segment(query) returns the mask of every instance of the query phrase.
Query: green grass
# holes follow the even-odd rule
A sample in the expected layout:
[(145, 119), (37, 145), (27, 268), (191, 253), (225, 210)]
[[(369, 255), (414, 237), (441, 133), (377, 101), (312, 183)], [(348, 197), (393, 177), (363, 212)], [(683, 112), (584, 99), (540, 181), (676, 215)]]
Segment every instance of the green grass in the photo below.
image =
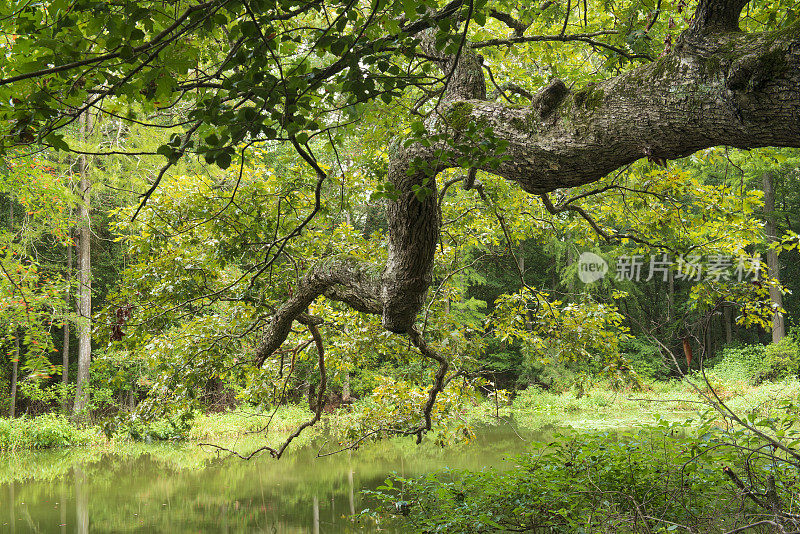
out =
[[(283, 406), (272, 417), (272, 412), (261, 412), (251, 408), (242, 408), (228, 412), (198, 415), (184, 428), (180, 422), (165, 419), (149, 422), (126, 423), (117, 428), (111, 439), (112, 442), (142, 441), (149, 443), (160, 441), (182, 441), (190, 444), (203, 443), (214, 443), (225, 447), (248, 450), (266, 444), (273, 446), (280, 445), (296, 427), (313, 416), (306, 408), (297, 406)], [(46, 414), (33, 418), (21, 417), (12, 419), (0, 417), (0, 451), (14, 451), (87, 446), (107, 446), (109, 441), (100, 426), (80, 426), (60, 414)], [(320, 433), (315, 429), (308, 429), (298, 442), (304, 442)]]
[(203, 441), (211, 439), (240, 436), (246, 434), (288, 434), (305, 421), (312, 417), (313, 413), (305, 407), (295, 405), (281, 406), (273, 416), (273, 411), (260, 411), (253, 408), (242, 407), (232, 411), (200, 415), (195, 418), (188, 436), (190, 440)]
[[(500, 416), (511, 417), (521, 428), (533, 430), (549, 426), (571, 427), (583, 430), (595, 430), (627, 428), (642, 424), (650, 424), (661, 418), (676, 421), (694, 417), (696, 413), (706, 411), (709, 406), (687, 380), (674, 380), (663, 382), (652, 382), (645, 384), (642, 390), (629, 390), (616, 391), (600, 382), (579, 397), (572, 392), (550, 392), (534, 386), (519, 392), (511, 404), (500, 408)], [(774, 382), (763, 382), (756, 386), (745, 380), (736, 379), (709, 371), (707, 376), (712, 387), (722, 401), (737, 414), (756, 414), (766, 416), (774, 415), (780, 402), (784, 400), (796, 400), (800, 395), (800, 382), (796, 377)], [(494, 403), (486, 402), (472, 416), (479, 421), (490, 422), (497, 413)], [(709, 389), (700, 375), (696, 374), (689, 379), (702, 390), (708, 393)]]
[(101, 434), (97, 428), (91, 427), (79, 428), (64, 416), (59, 414), (47, 414), (32, 418), (0, 418), (0, 451), (10, 451), (26, 449), (45, 449), (65, 447), (83, 446), (98, 442), (101, 438)]

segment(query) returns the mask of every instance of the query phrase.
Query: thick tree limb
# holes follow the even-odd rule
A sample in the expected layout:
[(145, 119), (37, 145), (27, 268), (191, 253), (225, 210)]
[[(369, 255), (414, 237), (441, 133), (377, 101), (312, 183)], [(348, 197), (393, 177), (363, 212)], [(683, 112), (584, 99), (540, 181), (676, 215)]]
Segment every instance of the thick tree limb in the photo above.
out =
[[(475, 123), (483, 128), (490, 127), (496, 137), (508, 142), (505, 159), (496, 170), (487, 165), (484, 169), (516, 182), (528, 192), (538, 194), (564, 187), (572, 187), (596, 181), (610, 172), (647, 155), (667, 159), (683, 157), (703, 148), (722, 145), (744, 148), (800, 145), (800, 26), (788, 30), (756, 35), (730, 33), (706, 38), (699, 52), (687, 41), (681, 49), (657, 61), (601, 83), (591, 85), (568, 95), (544, 119), (529, 106), (513, 106), (477, 100), (451, 101), (441, 114), (453, 124)], [(448, 161), (439, 163), (440, 167), (456, 166), (460, 154), (452, 154)], [(460, 128), (455, 130), (457, 142)]]
[(514, 31), (515, 36), (520, 37), (524, 34), (525, 30), (531, 25), (523, 22), (506, 13), (491, 9), (488, 15), (502, 22)]
[(333, 300), (345, 302), (356, 310), (365, 313), (380, 314), (381, 309), (377, 276), (368, 273), (363, 265), (353, 258), (335, 258), (312, 268), (296, 287), (293, 294), (274, 314), (256, 351), (255, 359), (256, 365), (262, 365), (266, 359), (280, 347), (289, 334), (293, 321), (300, 317), (317, 297), (324, 295)]
[[(417, 144), (395, 152), (390, 163), (389, 178), (402, 195), (388, 206), (390, 244), (389, 262), (382, 278), (383, 324), (393, 332), (409, 332), (429, 284), (439, 226), (434, 175), (445, 168), (454, 167), (468, 154), (451, 148), (501, 140), (508, 145), (499, 162), (488, 162), (482, 169), (516, 182), (526, 191), (539, 195), (556, 189), (587, 184), (645, 156), (661, 159), (681, 158), (703, 148), (721, 145), (748, 148), (767, 146), (800, 146), (800, 25), (779, 32), (745, 35), (727, 20), (742, 10), (743, 1), (704, 0), (698, 8), (698, 21), (672, 54), (612, 79), (570, 93), (558, 80), (533, 98), (537, 105), (517, 106), (485, 101), (485, 83), (478, 56), (471, 50), (465, 50), (454, 68), (454, 58), (437, 58), (436, 63), (444, 73), (450, 73), (446, 92), (428, 125), (432, 131), (450, 131), (452, 143), (429, 146)], [(467, 138), (465, 132), (473, 122), (479, 132), (491, 131), (493, 138)], [(430, 57), (438, 56), (425, 37), (421, 48)], [(430, 194), (421, 200), (412, 192), (422, 187), (430, 189)]]

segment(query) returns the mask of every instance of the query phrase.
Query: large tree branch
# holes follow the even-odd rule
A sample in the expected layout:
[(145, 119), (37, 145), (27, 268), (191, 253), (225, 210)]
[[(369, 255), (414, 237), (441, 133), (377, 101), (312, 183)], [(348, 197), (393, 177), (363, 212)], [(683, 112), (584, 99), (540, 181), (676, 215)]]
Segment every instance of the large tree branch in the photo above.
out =
[[(706, 23), (694, 25), (692, 32), (702, 32), (702, 39), (687, 35), (672, 54), (616, 77), (571, 93), (558, 79), (538, 93), (529, 107), (485, 101), (485, 86), (479, 61), (471, 50), (465, 51), (455, 68), (451, 57), (435, 61), (444, 73), (449, 73), (447, 90), (427, 126), (435, 133), (449, 132), (449, 143), (417, 143), (394, 153), (388, 177), (401, 193), (399, 201), (389, 203), (389, 261), (382, 280), (383, 324), (393, 332), (409, 332), (429, 284), (439, 226), (439, 215), (436, 205), (435, 173), (472, 157), (468, 147), (503, 143), (505, 150), (481, 168), (518, 183), (524, 190), (536, 194), (595, 182), (610, 172), (645, 156), (661, 160), (682, 157), (704, 148), (721, 145), (745, 148), (768, 146), (800, 146), (800, 25), (776, 32), (746, 35), (719, 21), (741, 10), (742, 1), (716, 3), (712, 0), (701, 3), (697, 13), (706, 13)], [(423, 187), (431, 191), (423, 200), (413, 193)], [(423, 51), (431, 57), (437, 54), (423, 39)], [(467, 133), (469, 124), (476, 124), (479, 137)]]
[(316, 298), (322, 295), (332, 299), (344, 302), (359, 312), (378, 314), (382, 311), (377, 276), (368, 272), (367, 267), (354, 258), (331, 258), (314, 267), (305, 275), (286, 302), (277, 310), (271, 319), (256, 351), (255, 360), (257, 365), (262, 365), (266, 359), (280, 347), (290, 332), (293, 321), (299, 318)]
[[(752, 35), (732, 33), (706, 37), (701, 51), (694, 49), (689, 40), (679, 50), (657, 61), (601, 83), (589, 85), (541, 109), (475, 100), (449, 102), (442, 114), (452, 126), (458, 142), (458, 134), (470, 121), (480, 126), (480, 132), (490, 127), (496, 137), (508, 143), (503, 162), (495, 169), (487, 165), (485, 169), (520, 184), (528, 192), (539, 194), (563, 187), (571, 187), (596, 181), (612, 171), (645, 156), (671, 159), (686, 156), (700, 149), (721, 145), (745, 148), (769, 146), (800, 146), (800, 25), (789, 29), (771, 33)], [(464, 154), (453, 153), (442, 166), (455, 166)], [(432, 151), (426, 148), (417, 150), (421, 156)]]

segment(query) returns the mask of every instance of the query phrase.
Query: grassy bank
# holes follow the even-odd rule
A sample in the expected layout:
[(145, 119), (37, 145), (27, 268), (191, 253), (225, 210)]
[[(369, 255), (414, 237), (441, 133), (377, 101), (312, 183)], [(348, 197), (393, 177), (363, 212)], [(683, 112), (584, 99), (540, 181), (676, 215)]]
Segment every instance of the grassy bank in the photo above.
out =
[(105, 439), (99, 427), (79, 427), (60, 414), (46, 414), (35, 418), (27, 418), (23, 417), (11, 419), (5, 418), (0, 418), (0, 451), (8, 451), (28, 449), (43, 449), (78, 446), (102, 443)]
[[(622, 429), (644, 424), (650, 424), (660, 419), (678, 421), (693, 417), (699, 412), (704, 412), (710, 408), (689, 381), (693, 383), (702, 391), (710, 395), (710, 391), (700, 375), (694, 375), (690, 379), (647, 383), (640, 389), (615, 390), (600, 381), (577, 397), (574, 391), (557, 392), (547, 391), (534, 386), (519, 392), (513, 400), (498, 407), (490, 401), (482, 405), (476, 414), (475, 420), (490, 423), (499, 415), (505, 418), (511, 417), (523, 429), (535, 430), (547, 426), (567, 426), (582, 430)], [(720, 399), (737, 414), (744, 415), (754, 414), (766, 416), (775, 415), (781, 402), (796, 400), (800, 394), (800, 380), (793, 378), (753, 385), (745, 380), (726, 379), (712, 373), (708, 373), (709, 382)]]
[[(760, 446), (761, 442), (751, 436), (717, 430), (688, 428), (681, 424), (662, 421), (658, 426), (615, 432), (592, 432), (562, 431), (543, 441), (530, 442), (530, 452), (509, 459), (509, 469), (469, 471), (444, 470), (417, 477), (394, 476), (373, 493), (384, 505), (362, 512), (381, 521), (382, 527), (420, 533), (445, 531), (450, 533), (517, 532), (640, 534), (679, 532), (794, 532), (800, 523), (795, 517), (798, 475), (794, 460)], [(734, 483), (734, 479), (747, 487), (759, 488), (768, 480), (772, 481), (766, 498), (751, 498)]]
[[(294, 429), (313, 415), (305, 406), (285, 406), (273, 413), (244, 407), (228, 412), (200, 414), (185, 418), (162, 419), (151, 422), (131, 420), (110, 428), (97, 425), (77, 426), (63, 415), (49, 414), (33, 418), (0, 419), (0, 451), (87, 446), (106, 446), (118, 443), (176, 441), (191, 443), (211, 443), (245, 453), (265, 445), (277, 448)], [(651, 424), (660, 419), (683, 421), (709, 408), (688, 381), (673, 380), (664, 382), (652, 381), (639, 390), (615, 390), (600, 381), (577, 396), (574, 391), (557, 392), (531, 387), (519, 392), (512, 401), (496, 404), (490, 400), (473, 409), (467, 418), (473, 426), (495, 422), (497, 416), (512, 418), (521, 429), (536, 430), (545, 427), (570, 427), (581, 430), (625, 429), (644, 424)], [(796, 400), (800, 395), (800, 382), (796, 377), (754, 385), (744, 378), (716, 375), (712, 370), (707, 376), (717, 395), (735, 412), (741, 415), (775, 415), (781, 402)], [(314, 437), (348, 423), (347, 413), (336, 413), (324, 418), (316, 427), (306, 430), (298, 439), (298, 444), (306, 442)], [(700, 390), (709, 391), (700, 374), (689, 378)]]
[[(191, 418), (177, 419), (162, 419), (150, 422), (136, 421), (126, 421), (114, 427), (97, 425), (77, 425), (62, 414), (47, 414), (35, 417), (0, 418), (0, 451), (13, 451), (92, 446), (112, 449), (115, 445), (141, 442), (147, 444), (162, 442), (210, 443), (244, 452), (264, 445), (279, 446), (297, 426), (312, 416), (311, 412), (300, 406), (285, 406), (274, 412), (261, 412), (254, 409), (241, 408), (233, 411), (208, 414), (199, 414)], [(313, 428), (298, 439), (298, 443), (303, 443), (318, 433)]]

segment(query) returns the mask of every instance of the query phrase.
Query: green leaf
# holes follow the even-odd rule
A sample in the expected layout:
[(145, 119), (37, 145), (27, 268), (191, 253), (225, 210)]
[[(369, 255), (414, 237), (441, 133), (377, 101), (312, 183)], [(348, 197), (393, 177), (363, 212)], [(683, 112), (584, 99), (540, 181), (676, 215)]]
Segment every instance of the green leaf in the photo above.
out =
[(130, 45), (126, 44), (119, 49), (119, 57), (125, 61), (131, 61), (134, 57), (134, 50)]
[(217, 166), (222, 169), (226, 169), (230, 166), (232, 161), (231, 154), (227, 152), (222, 152), (217, 156), (215, 161)]

